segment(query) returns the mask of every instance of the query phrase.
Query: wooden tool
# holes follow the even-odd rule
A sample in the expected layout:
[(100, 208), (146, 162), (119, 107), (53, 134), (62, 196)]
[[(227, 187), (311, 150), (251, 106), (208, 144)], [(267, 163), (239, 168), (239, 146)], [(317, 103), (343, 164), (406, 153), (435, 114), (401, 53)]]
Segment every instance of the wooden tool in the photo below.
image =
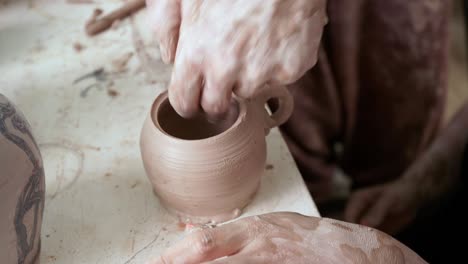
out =
[(95, 11), (91, 18), (86, 24), (85, 28), (86, 32), (89, 36), (93, 36), (98, 34), (110, 28), (115, 21), (123, 19), (135, 12), (141, 9), (145, 6), (145, 0), (131, 0), (130, 2), (126, 3), (118, 9), (100, 18), (98, 17), (100, 13)]

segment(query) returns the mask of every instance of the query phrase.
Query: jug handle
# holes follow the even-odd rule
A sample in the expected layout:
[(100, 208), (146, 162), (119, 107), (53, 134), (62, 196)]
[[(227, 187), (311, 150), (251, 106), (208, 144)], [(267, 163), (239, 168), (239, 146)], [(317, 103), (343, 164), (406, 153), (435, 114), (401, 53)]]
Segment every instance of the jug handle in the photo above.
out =
[[(264, 120), (265, 126), (265, 133), (268, 134), (271, 128), (273, 128), (282, 124), (288, 120), (292, 113), (294, 105), (294, 101), (292, 96), (288, 89), (284, 86), (278, 86), (268, 85), (258, 96), (259, 101), (262, 105), (262, 108), (265, 108)], [(278, 109), (270, 115), (270, 114), (265, 107), (269, 99), (278, 99)]]

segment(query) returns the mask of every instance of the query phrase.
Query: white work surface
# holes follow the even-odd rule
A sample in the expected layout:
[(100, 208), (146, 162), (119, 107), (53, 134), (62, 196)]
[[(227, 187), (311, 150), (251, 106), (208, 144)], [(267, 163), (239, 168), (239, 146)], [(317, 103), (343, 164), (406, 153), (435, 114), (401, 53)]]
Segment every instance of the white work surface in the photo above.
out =
[[(145, 175), (139, 151), (139, 133), (152, 101), (166, 86), (171, 71), (159, 59), (159, 53), (145, 25), (146, 11), (140, 11), (132, 20), (128, 19), (122, 22), (113, 29), (90, 39), (83, 32), (84, 23), (95, 7), (101, 7), (107, 13), (120, 5), (121, 0), (97, 1), (91, 4), (70, 4), (65, 0), (12, 0), (5, 4), (5, 0), (0, 0), (0, 91), (16, 104), (26, 114), (41, 149), (45, 165), (47, 190), (42, 235), (41, 263), (143, 263), (163, 250), (186, 234), (179, 225), (179, 219), (168, 214), (159, 204)], [(278, 130), (274, 129), (268, 137), (268, 164), (273, 165), (265, 172), (260, 190), (253, 202), (246, 209), (241, 217), (277, 211), (293, 211), (308, 215), (319, 215), (288, 150)], [(105, 73), (98, 78), (90, 78), (74, 84), (75, 79), (102, 67)], [(130, 53), (134, 54), (125, 65), (116, 61)], [(85, 47), (79, 52), (74, 49), (74, 43), (79, 43)], [(82, 92), (91, 85), (87, 93)]]

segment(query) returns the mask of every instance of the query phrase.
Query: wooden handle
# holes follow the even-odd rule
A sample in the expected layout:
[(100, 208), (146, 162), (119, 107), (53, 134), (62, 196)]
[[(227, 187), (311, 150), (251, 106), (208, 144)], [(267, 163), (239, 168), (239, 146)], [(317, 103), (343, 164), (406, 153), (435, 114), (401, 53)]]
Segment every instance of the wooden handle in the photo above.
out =
[(87, 22), (85, 28), (86, 32), (89, 36), (93, 36), (98, 34), (106, 30), (111, 27), (113, 23), (117, 20), (121, 20), (144, 7), (145, 5), (145, 0), (132, 0), (113, 12), (98, 19), (93, 16), (90, 21)]

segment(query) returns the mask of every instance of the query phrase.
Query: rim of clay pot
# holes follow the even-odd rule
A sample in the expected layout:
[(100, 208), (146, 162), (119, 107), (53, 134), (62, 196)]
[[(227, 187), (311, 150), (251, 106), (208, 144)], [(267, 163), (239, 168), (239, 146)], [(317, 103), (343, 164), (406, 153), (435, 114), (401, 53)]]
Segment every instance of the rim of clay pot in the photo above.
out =
[(237, 104), (239, 109), (237, 118), (234, 123), (225, 130), (220, 133), (213, 136), (208, 137), (199, 139), (185, 139), (176, 137), (166, 132), (161, 126), (159, 121), (157, 117), (161, 106), (163, 106), (168, 100), (168, 91), (164, 91), (155, 99), (152, 105), (150, 115), (151, 121), (153, 125), (157, 128), (156, 131), (168, 137), (172, 141), (188, 143), (199, 143), (203, 141), (209, 140), (213, 140), (230, 133), (237, 128), (246, 115), (247, 110), (247, 106), (245, 102), (235, 96), (233, 98)]

